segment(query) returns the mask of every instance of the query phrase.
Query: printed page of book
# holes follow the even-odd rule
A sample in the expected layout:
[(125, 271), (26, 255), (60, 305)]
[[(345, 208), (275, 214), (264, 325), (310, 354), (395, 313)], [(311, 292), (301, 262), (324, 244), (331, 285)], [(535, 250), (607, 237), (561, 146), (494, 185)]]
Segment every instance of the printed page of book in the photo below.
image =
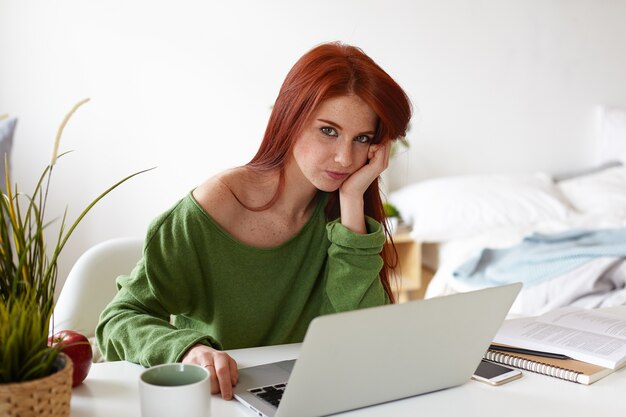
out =
[(621, 316), (598, 310), (572, 307), (567, 307), (552, 311), (536, 318), (537, 320), (548, 323), (591, 332), (601, 334), (626, 340), (626, 320)]
[[(611, 319), (624, 320), (618, 317), (604, 317), (607, 313), (593, 314), (594, 310), (586, 310), (590, 314), (583, 314), (585, 310), (576, 314), (568, 314), (574, 310), (568, 308), (554, 311), (545, 316), (510, 320), (505, 321), (495, 337), (494, 342), (530, 349), (564, 354), (572, 358), (612, 369), (620, 367), (626, 360), (626, 339), (624, 332), (626, 328)], [(572, 329), (573, 325), (582, 327)], [(621, 335), (616, 338), (614, 334)], [(588, 331), (592, 329), (596, 332)]]

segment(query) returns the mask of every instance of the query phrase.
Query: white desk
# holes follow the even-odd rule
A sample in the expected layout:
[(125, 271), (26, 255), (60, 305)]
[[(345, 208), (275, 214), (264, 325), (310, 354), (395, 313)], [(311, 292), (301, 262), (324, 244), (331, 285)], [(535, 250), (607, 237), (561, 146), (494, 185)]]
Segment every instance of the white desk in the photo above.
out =
[[(470, 381), (458, 387), (340, 414), (353, 417), (406, 416), (493, 416), (504, 417), (569, 416), (599, 417), (626, 416), (626, 367), (589, 386), (582, 385), (524, 371), (523, 378), (498, 387), (494, 387), (474, 381)], [(140, 417), (138, 390), (138, 375), (145, 368), (126, 362), (112, 362), (93, 365), (86, 381), (72, 391), (71, 417)], [(241, 368), (249, 366), (297, 357), (300, 344), (229, 351)], [(254, 415), (236, 401), (225, 401), (214, 395), (212, 399), (212, 417), (250, 417)]]
[[(93, 364), (86, 380), (80, 385), (73, 389), (71, 403), (71, 417), (141, 417), (138, 387), (139, 375), (145, 368), (139, 365), (128, 362), (108, 362)], [(300, 344), (285, 345), (229, 351), (240, 367), (246, 367), (265, 363), (297, 358)], [(236, 400), (228, 401), (222, 400), (218, 395), (212, 395), (211, 399), (212, 417), (251, 417), (255, 416)], [(185, 416), (181, 409), (181, 416)]]
[[(626, 369), (622, 369), (590, 386), (586, 386), (526, 372), (521, 379), (496, 388), (472, 380), (459, 387), (342, 414), (348, 416), (414, 416), (418, 414), (425, 416), (491, 416), (508, 417), (523, 416), (528, 417), (565, 415), (570, 416), (625, 416)], [(139, 417), (138, 376), (143, 367), (126, 362), (112, 362), (100, 364), (94, 364), (86, 381), (72, 391), (71, 417)], [(261, 348), (230, 351), (241, 367), (296, 357), (299, 348), (298, 344)], [(212, 396), (212, 417), (252, 417), (248, 410), (236, 401), (225, 401), (217, 396)]]

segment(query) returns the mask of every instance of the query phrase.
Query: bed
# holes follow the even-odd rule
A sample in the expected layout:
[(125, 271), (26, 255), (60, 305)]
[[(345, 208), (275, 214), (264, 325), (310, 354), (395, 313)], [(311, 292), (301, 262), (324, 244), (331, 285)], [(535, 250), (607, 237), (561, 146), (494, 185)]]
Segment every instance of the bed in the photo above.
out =
[(623, 135), (605, 135), (609, 140), (600, 141), (605, 161), (588, 170), (560, 175), (553, 175), (544, 172), (512, 175), (467, 175), (434, 178), (409, 185), (391, 193), (389, 199), (398, 209), (404, 221), (410, 225), (412, 238), (423, 242), (423, 264), (436, 271), (424, 295), (428, 298), (522, 280), (524, 287), (511, 310), (511, 315), (537, 315), (562, 306), (571, 305), (592, 308), (626, 304), (626, 167), (626, 151), (621, 150), (626, 142), (626, 113), (622, 112), (624, 123)]

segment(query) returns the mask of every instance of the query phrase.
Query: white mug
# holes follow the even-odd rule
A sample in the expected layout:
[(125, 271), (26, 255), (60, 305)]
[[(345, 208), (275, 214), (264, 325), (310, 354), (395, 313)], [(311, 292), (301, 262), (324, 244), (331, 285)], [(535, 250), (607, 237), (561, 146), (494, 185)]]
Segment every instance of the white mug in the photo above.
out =
[(141, 373), (139, 383), (141, 410), (142, 417), (170, 417), (174, 416), (197, 417), (210, 417), (210, 376), (208, 370), (198, 365), (177, 363), (171, 363), (151, 367)]

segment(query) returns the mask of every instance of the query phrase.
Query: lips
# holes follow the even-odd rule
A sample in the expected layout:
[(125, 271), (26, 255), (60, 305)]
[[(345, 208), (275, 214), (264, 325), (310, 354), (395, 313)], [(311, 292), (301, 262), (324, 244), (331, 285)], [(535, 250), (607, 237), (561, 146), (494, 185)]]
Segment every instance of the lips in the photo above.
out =
[(331, 179), (336, 180), (342, 180), (346, 179), (349, 175), (348, 173), (339, 172), (331, 171), (326, 171), (326, 173)]

